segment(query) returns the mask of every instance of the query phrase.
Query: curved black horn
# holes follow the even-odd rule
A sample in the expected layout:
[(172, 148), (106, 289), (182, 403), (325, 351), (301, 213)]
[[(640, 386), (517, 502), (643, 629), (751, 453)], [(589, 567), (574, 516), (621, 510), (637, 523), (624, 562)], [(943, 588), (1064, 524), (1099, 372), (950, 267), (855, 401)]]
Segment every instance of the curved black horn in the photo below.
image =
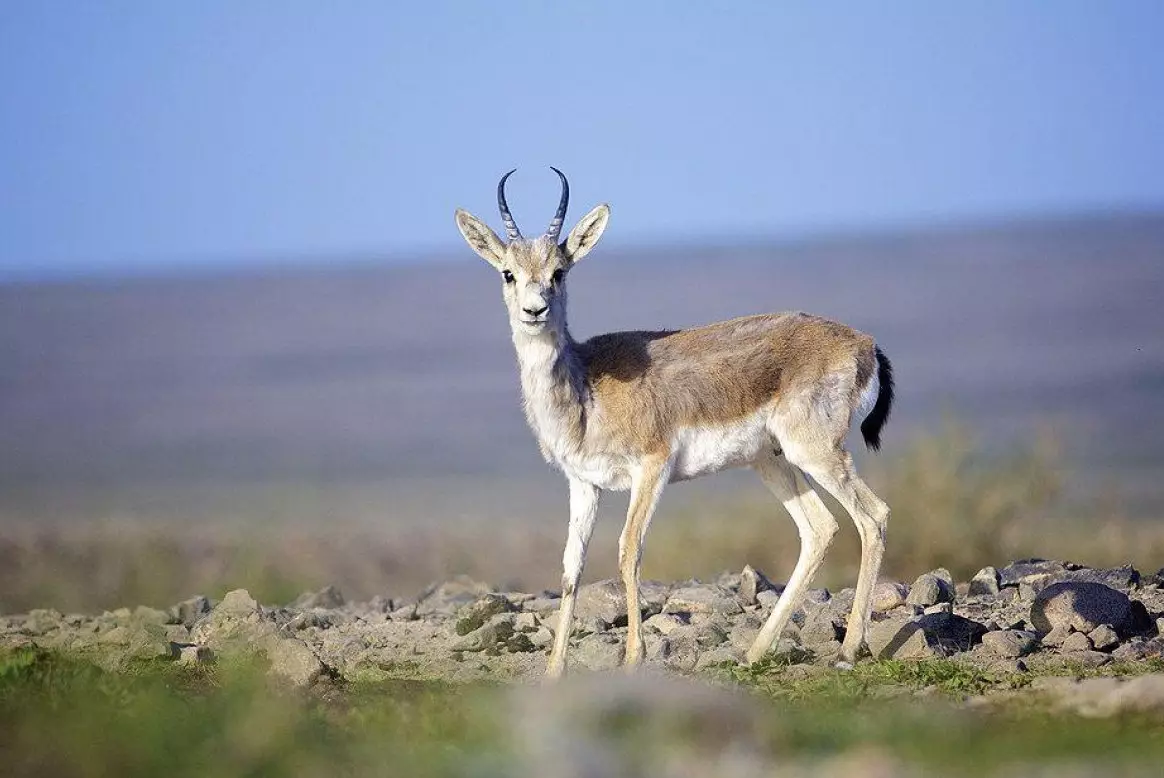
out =
[(511, 214), (506, 201), (504, 189), (507, 178), (517, 169), (514, 169), (505, 174), (500, 180), (497, 190), (498, 205), (508, 238), (511, 241), (520, 239), (521, 235), (516, 223)]
[(551, 168), (559, 177), (561, 181), (561, 196), (557, 211), (547, 230), (546, 235), (556, 241), (558, 237), (567, 212), (569, 200), (569, 185), (566, 176), (559, 170), (555, 167), (551, 166)]

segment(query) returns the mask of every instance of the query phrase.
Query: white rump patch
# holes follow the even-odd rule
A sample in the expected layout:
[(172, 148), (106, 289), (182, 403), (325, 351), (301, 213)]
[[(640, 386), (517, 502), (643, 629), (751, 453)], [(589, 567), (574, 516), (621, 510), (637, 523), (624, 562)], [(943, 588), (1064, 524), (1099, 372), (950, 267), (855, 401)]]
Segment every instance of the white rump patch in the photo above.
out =
[(869, 381), (861, 393), (858, 404), (854, 411), (852, 423), (859, 425), (872, 411), (880, 394), (879, 369), (874, 369)]

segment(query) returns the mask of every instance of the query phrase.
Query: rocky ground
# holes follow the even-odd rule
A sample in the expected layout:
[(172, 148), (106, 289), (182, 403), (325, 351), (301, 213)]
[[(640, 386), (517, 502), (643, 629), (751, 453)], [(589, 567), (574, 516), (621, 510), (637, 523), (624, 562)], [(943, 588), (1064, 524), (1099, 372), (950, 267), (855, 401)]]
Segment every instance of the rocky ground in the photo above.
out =
[[(322, 678), (533, 679), (541, 676), (557, 624), (559, 601), (557, 593), (499, 592), (481, 582), (459, 578), (431, 587), (415, 597), (349, 602), (334, 587), (306, 594), (287, 606), (262, 606), (244, 590), (229, 591), (219, 602), (198, 596), (163, 610), (139, 606), (89, 616), (44, 610), (0, 617), (0, 648), (31, 646), (90, 654), (108, 668), (135, 659), (162, 657), (192, 664), (234, 654), (264, 654), (274, 675), (296, 686), (310, 686)], [(945, 569), (924, 574), (910, 584), (885, 580), (876, 586), (869, 648), (875, 658), (907, 660), (948, 657), (1006, 673), (1027, 673), (1056, 663), (1086, 669), (1112, 662), (1159, 659), (1164, 651), (1164, 571), (1146, 576), (1132, 568), (1098, 569), (1057, 561), (1027, 560), (982, 570), (967, 582), (956, 582)], [(684, 674), (740, 660), (783, 588), (750, 567), (709, 582), (643, 583), (647, 665)], [(619, 581), (603, 580), (580, 588), (570, 656), (572, 668), (609, 669), (619, 665), (625, 644), (627, 613)], [(828, 666), (836, 661), (854, 591), (813, 589), (776, 648), (793, 664)], [(1103, 711), (1109, 697), (1126, 688), (1094, 687), (1090, 706)], [(1164, 675), (1136, 684), (1161, 687)], [(1164, 687), (1154, 703), (1164, 709)], [(1057, 695), (1055, 684), (1040, 685)]]

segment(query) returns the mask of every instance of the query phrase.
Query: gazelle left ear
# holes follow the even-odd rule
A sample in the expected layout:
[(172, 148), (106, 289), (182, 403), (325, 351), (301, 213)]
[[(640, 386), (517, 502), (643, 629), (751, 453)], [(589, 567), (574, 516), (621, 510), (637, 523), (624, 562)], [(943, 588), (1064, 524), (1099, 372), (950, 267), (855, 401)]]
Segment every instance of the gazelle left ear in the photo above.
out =
[(610, 207), (606, 204), (601, 204), (593, 209), (583, 217), (571, 231), (562, 247), (566, 257), (571, 263), (576, 262), (590, 252), (602, 235), (607, 225), (610, 215)]

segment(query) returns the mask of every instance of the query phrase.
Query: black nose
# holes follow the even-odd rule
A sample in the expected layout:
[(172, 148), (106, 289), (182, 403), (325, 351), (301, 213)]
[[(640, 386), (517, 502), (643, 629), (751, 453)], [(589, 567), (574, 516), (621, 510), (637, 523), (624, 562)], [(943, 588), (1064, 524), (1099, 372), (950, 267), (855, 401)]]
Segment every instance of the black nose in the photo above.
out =
[(538, 317), (545, 312), (548, 308), (548, 306), (544, 306), (536, 309), (527, 308), (523, 308), (523, 311), (532, 317)]

